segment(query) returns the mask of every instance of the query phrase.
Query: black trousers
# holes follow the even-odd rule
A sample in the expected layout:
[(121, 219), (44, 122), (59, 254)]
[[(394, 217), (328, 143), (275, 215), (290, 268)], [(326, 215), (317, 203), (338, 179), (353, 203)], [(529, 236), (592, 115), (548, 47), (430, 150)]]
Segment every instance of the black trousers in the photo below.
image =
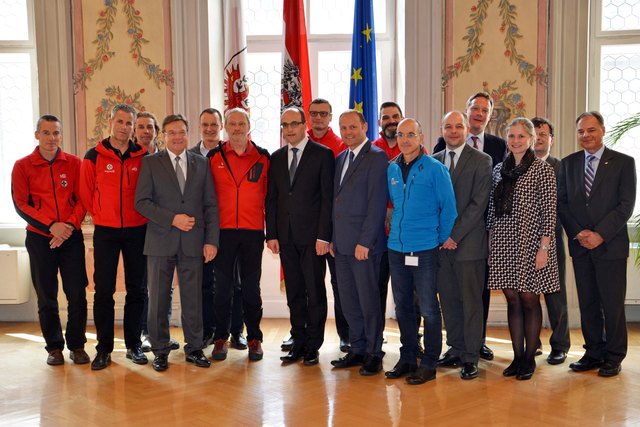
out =
[(141, 322), (146, 290), (143, 282), (146, 258), (143, 254), (146, 226), (119, 228), (104, 227), (96, 225), (93, 238), (94, 246), (94, 273), (95, 293), (93, 309), (98, 342), (96, 349), (99, 352), (109, 353), (113, 351), (114, 343), (114, 301), (113, 296), (115, 292), (117, 271), (120, 253), (122, 253), (124, 268), (126, 293), (123, 324), (125, 345), (129, 348), (140, 345)]
[(32, 279), (37, 296), (39, 320), (47, 351), (56, 349), (63, 350), (65, 343), (63, 336), (59, 314), (58, 299), (58, 282), (57, 275), (59, 270), (62, 281), (62, 286), (68, 302), (68, 317), (66, 329), (66, 337), (67, 347), (71, 350), (82, 349), (86, 341), (85, 333), (86, 329), (87, 313), (86, 287), (88, 283), (85, 265), (85, 248), (81, 231), (75, 231), (59, 248), (51, 249), (49, 245), (50, 238), (31, 231), (27, 231), (25, 243), (30, 259), (30, 269)]
[(349, 326), (342, 310), (335, 264), (335, 258), (329, 254), (325, 255), (330, 274), (330, 280), (332, 287), (334, 298), (334, 306), (335, 320), (337, 332), (341, 340), (348, 342), (349, 340)]
[(281, 244), (280, 251), (280, 257), (284, 274), (287, 302), (290, 311), (291, 333), (294, 340), (294, 348), (301, 351), (305, 349), (312, 351), (320, 348), (324, 340), (324, 331), (327, 313), (327, 300), (324, 280), (326, 269), (325, 257), (316, 255), (315, 244), (309, 245), (296, 245), (292, 243)]
[(215, 282), (214, 305), (215, 329), (214, 340), (223, 339), (228, 339), (231, 327), (232, 301), (238, 280), (242, 289), (241, 294), (243, 309), (244, 321), (247, 327), (247, 340), (257, 339), (262, 342), (263, 336), (260, 326), (263, 312), (260, 286), (262, 255), (264, 247), (264, 233), (260, 230), (247, 230), (221, 229), (220, 234), (220, 245), (218, 253), (214, 260)]
[(549, 340), (552, 350), (568, 352), (570, 348), (570, 335), (568, 321), (567, 294), (566, 287), (566, 257), (562, 231), (556, 231), (556, 239), (557, 255), (560, 285), (560, 292), (544, 294), (545, 304), (546, 304), (552, 333)]
[(573, 262), (581, 319), (581, 326), (585, 343), (586, 355), (596, 359), (604, 359), (619, 363), (626, 357), (628, 342), (624, 302), (626, 293), (626, 279), (627, 259), (603, 260), (589, 255), (573, 258)]

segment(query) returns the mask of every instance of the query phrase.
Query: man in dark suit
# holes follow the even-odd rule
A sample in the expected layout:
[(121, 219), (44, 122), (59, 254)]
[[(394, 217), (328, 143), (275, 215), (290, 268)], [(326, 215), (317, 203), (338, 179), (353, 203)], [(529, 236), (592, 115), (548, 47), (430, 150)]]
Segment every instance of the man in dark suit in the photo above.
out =
[(293, 347), (287, 355), (280, 358), (285, 363), (293, 363), (303, 358), (306, 366), (316, 365), (319, 360), (318, 351), (323, 342), (327, 308), (326, 290), (324, 280), (326, 264), (324, 256), (328, 253), (332, 230), (331, 213), (333, 186), (334, 157), (330, 149), (310, 140), (306, 134), (306, 119), (303, 110), (297, 107), (286, 108), (281, 117), (282, 135), (287, 144), (272, 154), (268, 177), (268, 187), (266, 203), (266, 238), (268, 248), (275, 254), (280, 254), (285, 281), (287, 301), (289, 307)]
[(342, 139), (348, 148), (337, 157), (334, 185), (332, 254), (336, 256), (336, 268), (343, 312), (349, 325), (350, 351), (343, 357), (331, 362), (335, 368), (346, 368), (362, 364), (360, 375), (376, 375), (382, 368), (383, 317), (378, 287), (380, 257), (386, 246), (384, 225), (388, 196), (386, 181), (387, 155), (366, 138), (367, 124), (361, 112), (354, 110), (348, 110), (340, 115), (339, 125)]
[(209, 262), (216, 256), (219, 236), (218, 206), (209, 165), (205, 158), (186, 151), (188, 140), (188, 122), (180, 115), (168, 115), (161, 126), (166, 138), (166, 150), (144, 158), (135, 197), (135, 208), (149, 220), (146, 235), (144, 253), (147, 257), (150, 294), (148, 323), (150, 339), (155, 357), (153, 367), (157, 372), (168, 369), (168, 355), (170, 351), (168, 314), (172, 281), (176, 269), (178, 274), (185, 347), (186, 361), (200, 367), (209, 367), (210, 363), (203, 353), (202, 308), (202, 261)]
[[(505, 140), (501, 138), (485, 132), (487, 126), (491, 119), (493, 107), (493, 101), (488, 93), (484, 92), (479, 92), (472, 95), (468, 100), (466, 106), (466, 112), (469, 122), (469, 135), (466, 142), (471, 146), (491, 156), (492, 160), (492, 167), (503, 161), (507, 153), (507, 148)], [(492, 360), (494, 356), (492, 350), (488, 348), (484, 342), (486, 337), (486, 326), (489, 312), (490, 296), (490, 292), (486, 286), (486, 282), (488, 278), (488, 269), (485, 278), (485, 287), (483, 291), (483, 344), (480, 351), (480, 357), (486, 360)], [(434, 154), (445, 149), (446, 144), (443, 137), (440, 137), (433, 151)]]
[(598, 375), (606, 377), (615, 376), (621, 371), (621, 363), (627, 352), (627, 333), (624, 306), (626, 290), (626, 268), (629, 251), (629, 237), (626, 223), (633, 212), (636, 194), (635, 162), (632, 157), (604, 147), (603, 140), (605, 129), (603, 117), (599, 112), (592, 111), (581, 114), (577, 119), (577, 139), (583, 150), (562, 159), (559, 183), (559, 214), (569, 240), (569, 251), (573, 261), (581, 318), (581, 325), (586, 351), (583, 358), (569, 365), (571, 369), (578, 372), (599, 368)]
[(484, 214), (488, 203), (491, 186), (492, 169), (490, 156), (465, 144), (468, 135), (469, 125), (467, 117), (461, 112), (453, 111), (444, 116), (441, 127), (441, 133), (446, 143), (446, 149), (437, 153), (432, 157), (444, 164), (450, 172), (456, 200), (457, 217), (450, 236), (440, 248), (437, 281), (449, 348), (447, 355), (438, 361), (438, 366), (447, 366), (462, 365), (461, 379), (472, 379), (478, 376), (479, 351), (482, 345), (482, 296), (488, 251), (487, 234), (485, 230)]
[[(550, 339), (551, 351), (547, 359), (548, 363), (554, 365), (563, 363), (566, 359), (570, 346), (570, 334), (569, 330), (566, 285), (566, 257), (564, 245), (564, 235), (559, 217), (556, 223), (556, 246), (560, 284), (560, 291), (553, 293), (545, 293), (544, 297), (552, 332)], [(553, 125), (546, 119), (535, 116), (532, 120), (536, 131), (536, 141), (534, 150), (537, 157), (549, 163), (553, 168), (557, 180), (561, 165), (561, 161), (549, 154), (554, 142), (554, 132)]]
[[(188, 150), (194, 153), (206, 157), (210, 151), (215, 149), (220, 142), (220, 135), (223, 124), (222, 114), (216, 108), (205, 108), (200, 115), (199, 129), (201, 140), (194, 146)], [(215, 329), (214, 310), (214, 291), (215, 283), (213, 262), (203, 264), (202, 302), (203, 306), (202, 310), (203, 316), (203, 332), (205, 347), (212, 343)], [(243, 334), (243, 317), (241, 288), (237, 282), (233, 292), (233, 302), (231, 310), (231, 344), (235, 349), (243, 350), (247, 348), (247, 341)]]

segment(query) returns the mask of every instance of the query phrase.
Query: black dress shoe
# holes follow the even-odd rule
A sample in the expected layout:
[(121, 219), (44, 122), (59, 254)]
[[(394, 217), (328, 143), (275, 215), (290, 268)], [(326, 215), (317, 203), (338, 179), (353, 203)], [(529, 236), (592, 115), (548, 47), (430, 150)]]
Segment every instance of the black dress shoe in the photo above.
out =
[(105, 368), (111, 364), (111, 362), (110, 353), (97, 352), (96, 356), (91, 364), (91, 369), (94, 370), (101, 370)]
[(559, 350), (552, 350), (548, 357), (547, 358), (547, 362), (552, 365), (556, 365), (564, 363), (567, 357), (567, 353), (563, 351)]
[(514, 359), (510, 365), (506, 368), (503, 371), (503, 376), (508, 377), (516, 376), (517, 375), (520, 368), (520, 360), (518, 359)]
[(485, 360), (493, 360), (494, 356), (494, 355), (493, 351), (484, 344), (483, 344), (479, 352), (479, 357)]
[(535, 360), (528, 362), (521, 366), (516, 376), (516, 380), (530, 380), (535, 372), (536, 366)]
[(132, 363), (143, 365), (148, 363), (148, 360), (146, 356), (142, 350), (140, 346), (135, 346), (127, 350), (126, 354), (126, 358), (131, 360), (134, 362)]
[(204, 354), (202, 350), (197, 350), (185, 356), (186, 362), (193, 363), (198, 367), (209, 368), (211, 363)]
[(417, 385), (422, 384), (428, 381), (436, 379), (436, 369), (427, 367), (419, 366), (413, 373), (406, 378), (407, 383), (413, 385)]
[(294, 341), (293, 337), (291, 335), (290, 337), (282, 342), (281, 346), (281, 350), (284, 351), (290, 351), (293, 349)]
[(159, 372), (164, 371), (168, 369), (168, 355), (164, 354), (160, 354), (160, 355), (155, 356), (152, 366), (154, 370)]
[(378, 374), (382, 369), (382, 357), (369, 355), (365, 359), (364, 363), (361, 367), (359, 371), (360, 375), (365, 376), (372, 376)]
[(177, 350), (180, 348), (180, 344), (175, 340), (176, 339), (170, 338), (169, 343), (171, 351), (172, 350)]
[(340, 338), (340, 343), (339, 345), (340, 351), (344, 353), (348, 353), (350, 350), (350, 346), (349, 341), (342, 338)]
[(248, 345), (247, 339), (246, 339), (242, 333), (238, 333), (240, 334), (232, 334), (230, 338), (230, 343), (231, 347), (232, 347), (239, 350), (243, 350), (247, 349)]
[(436, 366), (449, 367), (453, 367), (458, 366), (461, 362), (459, 357), (451, 355), (449, 352), (446, 352), (437, 362)]
[(364, 364), (364, 356), (350, 352), (344, 356), (336, 360), (331, 361), (331, 364), (336, 368), (347, 368)]
[(590, 357), (591, 356), (584, 355), (581, 359), (576, 362), (571, 363), (569, 366), (570, 369), (576, 372), (582, 372), (598, 368), (603, 365), (603, 360)]
[(602, 364), (597, 374), (602, 377), (610, 377), (615, 376), (619, 374), (621, 370), (621, 363), (607, 360)]
[(412, 373), (417, 369), (417, 366), (418, 365), (399, 361), (392, 370), (385, 372), (385, 377), (391, 379), (397, 379)]
[(294, 349), (293, 349), (285, 356), (281, 356), (280, 359), (284, 364), (294, 363), (298, 361), (302, 358), (304, 354), (302, 350)]
[(469, 362), (465, 362), (462, 368), (460, 373), (460, 377), (463, 379), (473, 379), (478, 377), (478, 372), (477, 365), (474, 363)]
[(316, 350), (312, 350), (308, 351), (304, 354), (303, 363), (306, 366), (310, 366), (317, 365), (319, 362), (319, 352)]

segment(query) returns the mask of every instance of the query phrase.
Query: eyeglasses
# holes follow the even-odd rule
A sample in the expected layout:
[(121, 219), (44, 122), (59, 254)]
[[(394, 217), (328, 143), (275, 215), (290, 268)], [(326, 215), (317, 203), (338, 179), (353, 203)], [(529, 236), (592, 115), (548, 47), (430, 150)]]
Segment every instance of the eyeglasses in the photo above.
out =
[(407, 138), (412, 139), (417, 137), (419, 135), (417, 134), (412, 132), (408, 133), (404, 134), (406, 133), (397, 132), (396, 135), (397, 138)]
[(293, 121), (294, 122), (287, 123), (285, 122), (281, 123), (281, 127), (282, 129), (286, 129), (290, 127), (293, 128), (295, 128), (303, 124), (303, 122)]
[(323, 118), (325, 118), (330, 114), (331, 114), (330, 112), (322, 111), (309, 111), (309, 115), (312, 117), (316, 117), (319, 116)]
[(186, 131), (182, 130), (180, 131), (174, 131), (164, 132), (167, 136), (172, 137), (178, 136), (182, 137), (186, 136)]

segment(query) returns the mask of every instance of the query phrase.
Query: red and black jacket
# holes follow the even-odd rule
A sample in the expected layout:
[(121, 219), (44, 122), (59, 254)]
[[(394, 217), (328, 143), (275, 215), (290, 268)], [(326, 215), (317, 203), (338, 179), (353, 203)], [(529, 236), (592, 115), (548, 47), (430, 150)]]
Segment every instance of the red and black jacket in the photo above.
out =
[[(220, 224), (220, 229), (235, 229), (264, 230), (265, 222), (265, 201), (267, 189), (267, 177), (270, 160), (269, 152), (249, 140), (246, 152), (239, 156), (234, 153), (228, 142), (220, 143), (208, 155), (219, 206)], [(236, 156), (231, 163), (228, 156)]]
[(79, 230), (86, 211), (81, 202), (79, 194), (81, 160), (77, 157), (59, 150), (51, 162), (43, 158), (37, 146), (32, 153), (16, 162), (13, 169), (11, 186), (13, 202), (17, 212), (27, 223), (27, 230), (46, 236), (52, 237), (49, 231), (51, 225), (56, 222), (65, 222)]
[(138, 213), (134, 208), (135, 192), (143, 156), (147, 154), (147, 149), (131, 141), (126, 152), (121, 154), (119, 150), (113, 148), (108, 137), (100, 142), (95, 147), (88, 150), (82, 163), (81, 174), (80, 198), (92, 217), (95, 225), (118, 228), (141, 226), (147, 223), (147, 219)]

